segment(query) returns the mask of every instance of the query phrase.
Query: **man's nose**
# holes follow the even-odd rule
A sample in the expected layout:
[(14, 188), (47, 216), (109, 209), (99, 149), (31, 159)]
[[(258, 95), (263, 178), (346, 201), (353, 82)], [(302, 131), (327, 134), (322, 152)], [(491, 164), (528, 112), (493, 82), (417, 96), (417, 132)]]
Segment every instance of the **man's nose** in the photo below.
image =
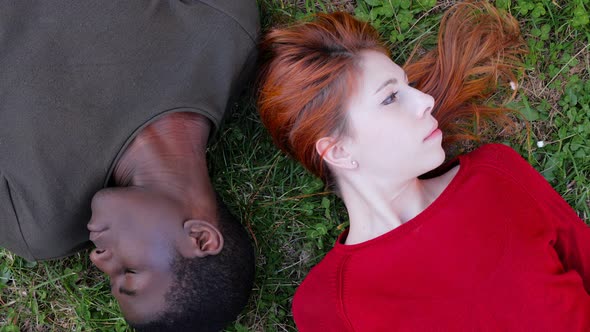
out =
[(114, 272), (115, 267), (114, 265), (112, 252), (108, 249), (101, 249), (95, 248), (90, 254), (90, 259), (97, 268), (108, 275), (112, 275), (115, 271)]

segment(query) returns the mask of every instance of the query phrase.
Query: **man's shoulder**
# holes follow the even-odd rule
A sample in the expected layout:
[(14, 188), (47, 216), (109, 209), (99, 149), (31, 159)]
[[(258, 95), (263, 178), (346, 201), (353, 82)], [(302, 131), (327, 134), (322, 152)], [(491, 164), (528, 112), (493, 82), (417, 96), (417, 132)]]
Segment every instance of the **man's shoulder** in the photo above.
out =
[(238, 1), (234, 0), (201, 0), (200, 2), (205, 4), (222, 12), (237, 22), (249, 35), (254, 40), (256, 40), (259, 27), (259, 22), (258, 9), (255, 0), (242, 0)]

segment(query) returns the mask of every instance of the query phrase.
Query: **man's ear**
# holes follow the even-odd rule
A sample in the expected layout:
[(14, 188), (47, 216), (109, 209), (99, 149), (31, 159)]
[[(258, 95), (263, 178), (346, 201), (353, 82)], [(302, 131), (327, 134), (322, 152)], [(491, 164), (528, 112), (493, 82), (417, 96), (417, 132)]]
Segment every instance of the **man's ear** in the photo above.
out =
[(197, 257), (202, 258), (211, 255), (217, 255), (223, 249), (224, 241), (222, 234), (217, 227), (206, 221), (196, 219), (192, 219), (184, 222), (183, 226), (185, 239), (189, 241), (184, 241), (179, 250), (182, 256), (186, 258), (193, 258)]
[(333, 167), (347, 169), (352, 169), (356, 168), (356, 165), (352, 158), (351, 154), (341, 140), (331, 137), (323, 137), (317, 141), (315, 145), (317, 153), (322, 156), (323, 160)]

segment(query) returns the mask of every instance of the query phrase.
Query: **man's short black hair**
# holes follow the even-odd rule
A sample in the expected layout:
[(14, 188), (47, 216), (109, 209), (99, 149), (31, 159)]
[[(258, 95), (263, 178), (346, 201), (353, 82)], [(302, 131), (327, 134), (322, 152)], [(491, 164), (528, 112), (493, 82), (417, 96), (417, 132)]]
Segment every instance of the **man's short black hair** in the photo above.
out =
[(254, 251), (247, 233), (242, 225), (229, 211), (218, 195), (217, 199), (219, 222), (218, 227), (224, 238), (224, 246), (219, 254), (200, 258), (184, 258), (178, 253), (172, 263), (172, 271), (174, 278), (171, 288), (166, 295), (166, 309), (153, 321), (140, 324), (129, 322), (138, 332), (167, 331), (180, 332), (191, 331), (218, 332), (232, 322), (243, 309), (247, 303), (253, 284), (255, 268)]

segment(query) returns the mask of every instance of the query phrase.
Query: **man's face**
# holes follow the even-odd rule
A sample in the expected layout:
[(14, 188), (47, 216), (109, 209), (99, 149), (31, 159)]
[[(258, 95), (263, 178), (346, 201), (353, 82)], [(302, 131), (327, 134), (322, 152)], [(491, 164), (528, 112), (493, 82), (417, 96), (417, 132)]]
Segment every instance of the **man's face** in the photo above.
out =
[(138, 187), (104, 189), (96, 194), (92, 202), (92, 217), (88, 225), (90, 232), (90, 239), (97, 247), (90, 253), (90, 259), (98, 268), (110, 277), (111, 291), (117, 300), (126, 319), (136, 322), (148, 321), (156, 317), (165, 306), (165, 296), (172, 283), (171, 263), (176, 252), (174, 245), (175, 241), (182, 233), (183, 218), (173, 200)]

